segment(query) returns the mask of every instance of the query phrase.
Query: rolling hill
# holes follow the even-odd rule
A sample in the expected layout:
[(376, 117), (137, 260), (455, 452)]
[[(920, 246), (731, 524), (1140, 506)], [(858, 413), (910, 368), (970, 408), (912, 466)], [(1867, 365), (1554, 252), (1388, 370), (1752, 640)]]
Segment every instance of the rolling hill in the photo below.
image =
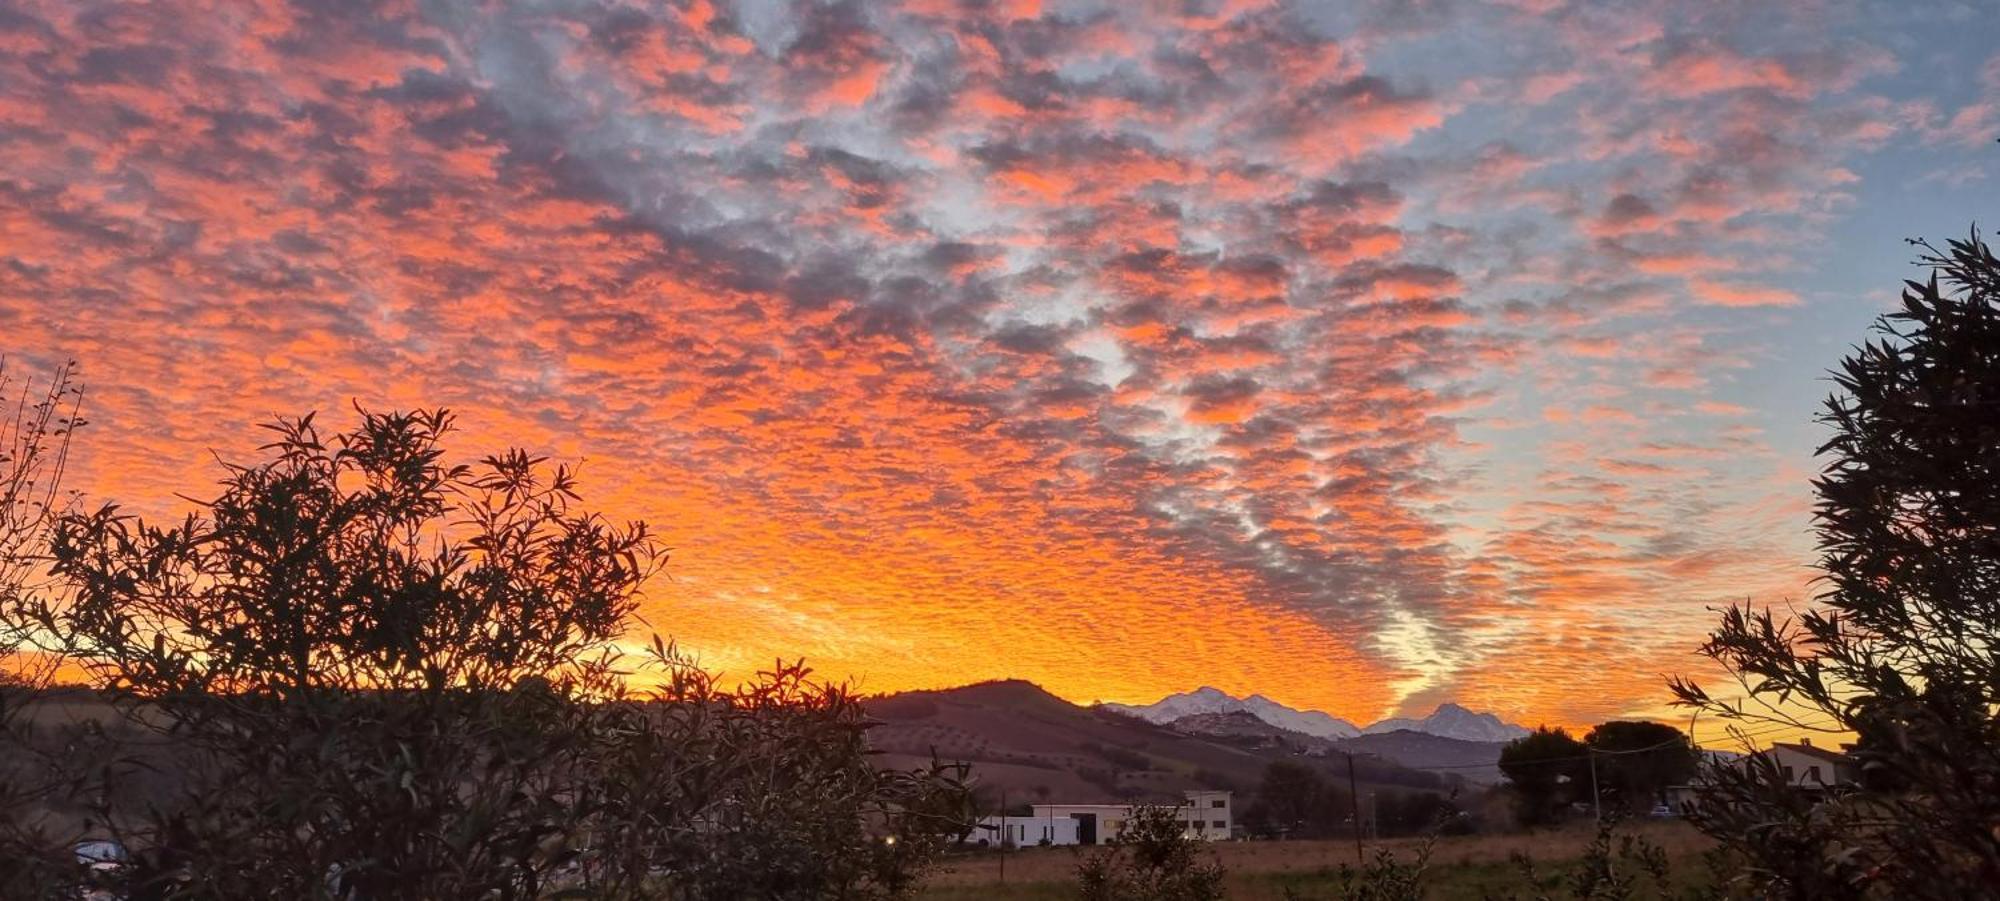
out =
[[(1289, 759), (1321, 770), (1331, 779), (1346, 780), (1346, 759), (1281, 739), (1283, 730), (1242, 734), (1195, 735), (1106, 709), (1077, 706), (1024, 681), (997, 681), (944, 690), (907, 692), (868, 699), (866, 709), (880, 723), (870, 731), (870, 742), (885, 766), (907, 767), (928, 763), (934, 750), (941, 759), (969, 761), (983, 792), (994, 798), (1004, 791), (1009, 804), (1046, 800), (1072, 803), (1175, 800), (1189, 788), (1222, 788), (1244, 793), (1253, 792), (1270, 762)], [(1356, 777), (1369, 788), (1445, 790), (1448, 779), (1374, 757), (1356, 759)]]
[(1373, 755), (1413, 769), (1437, 772), (1446, 775), (1455, 775), (1477, 784), (1496, 784), (1504, 779), (1497, 765), (1504, 742), (1468, 741), (1408, 730), (1370, 733), (1332, 743), (1341, 751)]

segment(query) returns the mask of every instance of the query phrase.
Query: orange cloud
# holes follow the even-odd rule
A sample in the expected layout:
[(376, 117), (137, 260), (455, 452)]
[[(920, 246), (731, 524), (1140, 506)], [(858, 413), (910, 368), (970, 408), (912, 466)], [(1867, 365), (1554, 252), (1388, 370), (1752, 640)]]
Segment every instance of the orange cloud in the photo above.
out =
[[(796, 654), (878, 691), (1022, 676), (1075, 699), (1145, 700), (1212, 681), (1363, 720), (1442, 697), (1495, 708), (1515, 719), (1564, 721), (1651, 704), (1716, 597), (1785, 590), (1805, 519), (1779, 450), (1713, 394), (1740, 374), (1742, 312), (1686, 308), (1796, 305), (1789, 290), (1722, 280), (1768, 266), (1771, 235), (1807, 233), (1856, 188), (1848, 151), (1883, 144), (1887, 103), (1832, 106), (1861, 76), (1820, 47), (1768, 58), (1663, 37), (1670, 11), (1582, 9), (1560, 18), (1470, 9), (1332, 23), (1288, 3), (1106, 4), (1090, 15), (1032, 1), (817, 2), (765, 13), (728, 4), (483, 6), (440, 17), (422, 5), (245, 4), (224, 14), (183, 2), (104, 6), (24, 0), (0, 26), (0, 316), (10, 357), (83, 360), (92, 411), (73, 468), (76, 488), (154, 516), (175, 514), (213, 460), (255, 458), (255, 422), (276, 412), (428, 404), (460, 410), (466, 454), (515, 445), (582, 461), (586, 497), (613, 517), (648, 519), (677, 550), (643, 609), (650, 623), (732, 672)], [(1463, 84), (1397, 56), (1397, 41), (1512, 28)], [(1981, 113), (1944, 110), (1894, 120), (1920, 134), (1981, 134)]]

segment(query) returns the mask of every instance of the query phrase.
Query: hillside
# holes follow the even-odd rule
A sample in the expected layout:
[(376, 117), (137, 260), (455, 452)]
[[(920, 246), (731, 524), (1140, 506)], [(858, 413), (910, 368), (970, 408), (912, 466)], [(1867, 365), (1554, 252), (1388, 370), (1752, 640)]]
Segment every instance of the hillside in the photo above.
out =
[(1503, 777), (1497, 765), (1504, 742), (1467, 741), (1408, 730), (1367, 734), (1331, 743), (1340, 750), (1358, 754), (1371, 754), (1417, 770), (1434, 770), (1443, 775), (1455, 775), (1471, 782), (1482, 784), (1497, 784)]
[[(1293, 760), (1324, 771), (1329, 778), (1346, 779), (1345, 759), (1301, 755), (1293, 746), (1273, 745), (1268, 734), (1214, 736), (1194, 735), (1104, 709), (1076, 706), (1024, 681), (998, 681), (945, 690), (910, 692), (868, 699), (865, 707), (881, 723), (870, 731), (870, 741), (887, 766), (917, 766), (928, 762), (933, 750), (943, 759), (969, 761), (983, 792), (994, 798), (1004, 790), (1010, 804), (1035, 801), (1100, 802), (1123, 800), (1172, 800), (1190, 788), (1221, 788), (1246, 793), (1255, 790), (1267, 765), (1276, 760)], [(1366, 756), (1356, 762), (1357, 776), (1367, 787), (1440, 790), (1446, 779)]]
[(1199, 713), (1181, 717), (1168, 724), (1170, 728), (1183, 734), (1214, 739), (1239, 747), (1259, 747), (1305, 754), (1322, 753), (1331, 745), (1328, 741), (1270, 724), (1249, 711), (1233, 711), (1224, 713)]

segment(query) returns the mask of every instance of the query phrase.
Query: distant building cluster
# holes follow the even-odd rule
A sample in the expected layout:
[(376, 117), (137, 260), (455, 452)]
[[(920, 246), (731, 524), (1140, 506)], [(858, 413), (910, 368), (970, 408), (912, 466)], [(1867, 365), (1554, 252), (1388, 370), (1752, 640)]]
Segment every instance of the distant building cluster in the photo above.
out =
[[(1141, 804), (1035, 804), (1030, 815), (992, 815), (980, 819), (973, 834), (973, 840), (991, 845), (1023, 847), (1041, 845), (1060, 846), (1105, 844), (1115, 840)], [(1184, 835), (1190, 838), (1213, 841), (1231, 838), (1233, 826), (1231, 791), (1185, 791), (1186, 800), (1174, 807), (1177, 817), (1185, 824)]]

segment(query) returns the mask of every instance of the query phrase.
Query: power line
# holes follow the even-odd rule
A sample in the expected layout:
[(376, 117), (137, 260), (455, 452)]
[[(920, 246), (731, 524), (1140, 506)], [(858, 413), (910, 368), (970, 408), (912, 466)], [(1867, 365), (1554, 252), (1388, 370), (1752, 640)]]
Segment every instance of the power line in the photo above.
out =
[[(1585, 754), (1540, 759), (1526, 762), (1532, 764), (1548, 764), (1585, 761), (1604, 756), (1622, 756), (1647, 753), (1685, 741), (1693, 742), (1691, 735), (1667, 740), (1646, 747), (1631, 749), (1590, 749)], [(1839, 725), (1837, 720), (1829, 718), (1826, 722), (1817, 724), (1803, 722), (1799, 725), (1781, 723), (1771, 724), (1772, 728), (1765, 728), (1753, 731), (1744, 731), (1731, 734), (1749, 737), (1786, 732), (1801, 728), (1813, 729)], [(1449, 770), (1489, 769), (1498, 766), (1497, 760), (1494, 764), (1459, 764), (1428, 766), (1413, 766), (1409, 768), (1425, 771)]]
[[(1794, 731), (1832, 731), (1828, 728), (1845, 726), (1837, 717), (1825, 717), (1817, 723), (1804, 718), (1791, 722), (1773, 722), (1761, 724), (1755, 729), (1730, 731), (1729, 737), (1751, 738)], [(1633, 749), (1589, 749), (1586, 754), (1542, 759), (1528, 762), (1534, 764), (1586, 761), (1599, 756), (1620, 756), (1647, 753), (1685, 741), (1699, 749), (1691, 733), (1678, 738), (1670, 739), (1645, 747)], [(1490, 769), (1498, 765), (1497, 761), (1491, 764), (1456, 764), (1429, 766), (1411, 766), (1408, 768), (1424, 771)], [(1339, 753), (1352, 757), (1355, 752), (1339, 749)], [(1379, 759), (1388, 759), (1376, 754), (1368, 754)]]
[[(1545, 758), (1526, 762), (1534, 764), (1572, 762), (1588, 760), (1598, 756), (1619, 756), (1646, 753), (1670, 746), (1684, 740), (1683, 738), (1675, 738), (1641, 748), (1631, 749), (1592, 749), (1586, 754), (1561, 757)], [(1471, 769), (1489, 769), (1498, 765), (1497, 761), (1492, 764), (1465, 764), (1430, 766), (1413, 766), (1409, 768), (1425, 771)]]
[(1819, 722), (1810, 722), (1804, 719), (1789, 722), (1775, 721), (1762, 724), (1753, 729), (1739, 729), (1725, 732), (1726, 736), (1732, 738), (1753, 738), (1799, 731), (1816, 731), (1829, 732), (1844, 729), (1845, 725), (1836, 718), (1827, 718)]

